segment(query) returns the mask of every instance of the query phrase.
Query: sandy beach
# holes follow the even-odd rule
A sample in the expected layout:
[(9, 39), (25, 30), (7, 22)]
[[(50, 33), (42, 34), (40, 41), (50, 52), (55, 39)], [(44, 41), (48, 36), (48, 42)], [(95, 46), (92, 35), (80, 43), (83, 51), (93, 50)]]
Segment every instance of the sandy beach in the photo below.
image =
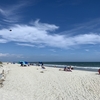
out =
[[(0, 100), (100, 100), (100, 75), (98, 75), (98, 72), (84, 71), (74, 70), (71, 72), (59, 71), (59, 68), (54, 68), (46, 67), (46, 69), (41, 69), (41, 67), (33, 66), (26, 67), (22, 67), (18, 64), (7, 64), (3, 65), (5, 66), (9, 69), (9, 73), (8, 73), (4, 82), (3, 83), (3, 87), (0, 88)], [(43, 73), (40, 72), (43, 71)]]

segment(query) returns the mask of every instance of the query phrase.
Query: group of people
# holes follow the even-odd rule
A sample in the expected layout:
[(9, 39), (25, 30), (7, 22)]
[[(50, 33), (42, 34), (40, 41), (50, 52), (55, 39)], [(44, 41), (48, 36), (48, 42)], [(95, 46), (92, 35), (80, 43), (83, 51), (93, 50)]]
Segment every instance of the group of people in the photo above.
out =
[(44, 65), (43, 62), (39, 62), (35, 65), (40, 66), (41, 66), (42, 69), (47, 69), (42, 65)]
[(72, 68), (73, 69), (70, 65), (70, 67), (64, 67), (64, 71), (68, 71), (72, 72)]

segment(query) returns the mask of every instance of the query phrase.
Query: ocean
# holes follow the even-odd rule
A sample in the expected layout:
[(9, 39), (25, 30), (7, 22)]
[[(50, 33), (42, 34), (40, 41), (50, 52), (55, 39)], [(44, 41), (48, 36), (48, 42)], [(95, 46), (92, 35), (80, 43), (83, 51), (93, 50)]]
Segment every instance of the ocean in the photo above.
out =
[(79, 70), (93, 71), (98, 71), (98, 70), (100, 67), (100, 62), (43, 62), (44, 64), (44, 66), (52, 67), (56, 67), (61, 68), (72, 66), (74, 69)]

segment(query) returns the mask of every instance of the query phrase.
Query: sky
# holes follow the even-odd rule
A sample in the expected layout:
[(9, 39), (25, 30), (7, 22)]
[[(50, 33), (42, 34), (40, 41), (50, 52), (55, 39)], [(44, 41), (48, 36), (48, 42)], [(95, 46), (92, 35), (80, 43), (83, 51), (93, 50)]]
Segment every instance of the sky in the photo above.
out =
[(21, 61), (21, 60), (37, 62), (40, 61), (68, 61), (75, 62), (80, 61), (78, 62), (91, 61), (100, 61), (100, 0), (0, 0), (0, 61)]

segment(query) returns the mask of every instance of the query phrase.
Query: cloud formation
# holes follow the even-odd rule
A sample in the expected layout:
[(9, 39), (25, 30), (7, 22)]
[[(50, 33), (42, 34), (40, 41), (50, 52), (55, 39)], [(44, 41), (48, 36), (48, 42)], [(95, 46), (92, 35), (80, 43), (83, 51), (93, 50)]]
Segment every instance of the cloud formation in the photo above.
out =
[(0, 53), (0, 57), (14, 57), (18, 58), (22, 58), (24, 57), (20, 54), (14, 54), (4, 53)]
[[(82, 34), (86, 34), (87, 32), (87, 34), (91, 32), (92, 33), (99, 33), (100, 31), (100, 26), (99, 28), (100, 24), (100, 18), (99, 18), (86, 22), (80, 24), (76, 24), (72, 25), (70, 30), (67, 30), (60, 33), (62, 34), (66, 34), (73, 35)], [(72, 27), (73, 27), (73, 28), (72, 29)]]
[(22, 17), (20, 13), (21, 13), (20, 9), (22, 9), (24, 5), (25, 7), (27, 5), (26, 2), (21, 2), (23, 3), (19, 3), (15, 5), (6, 6), (6, 8), (2, 7), (0, 9), (0, 16), (1, 14), (3, 18), (2, 19), (3, 22), (10, 23), (14, 23), (18, 22), (21, 18)]
[(16, 43), (17, 45), (24, 46), (34, 47), (34, 45), (22, 43)]
[[(65, 34), (63, 35), (55, 33), (55, 30), (59, 28), (58, 26), (50, 24), (42, 23), (39, 22), (39, 20), (34, 21), (36, 22), (31, 23), (31, 25), (19, 25), (17, 24), (12, 27), (10, 27), (10, 29), (4, 29), (0, 30), (0, 37), (1, 35), (0, 43), (15, 42), (16, 42), (17, 45), (29, 46), (34, 47), (34, 46), (41, 47), (41, 46), (44, 47), (46, 46), (51, 47), (63, 48), (67, 48), (79, 45), (96, 44), (100, 44), (100, 34), (93, 33), (83, 34), (73, 35), (75, 36), (65, 35)], [(8, 31), (11, 29), (12, 31)]]
[(0, 53), (0, 57), (5, 57), (9, 55), (8, 53)]

